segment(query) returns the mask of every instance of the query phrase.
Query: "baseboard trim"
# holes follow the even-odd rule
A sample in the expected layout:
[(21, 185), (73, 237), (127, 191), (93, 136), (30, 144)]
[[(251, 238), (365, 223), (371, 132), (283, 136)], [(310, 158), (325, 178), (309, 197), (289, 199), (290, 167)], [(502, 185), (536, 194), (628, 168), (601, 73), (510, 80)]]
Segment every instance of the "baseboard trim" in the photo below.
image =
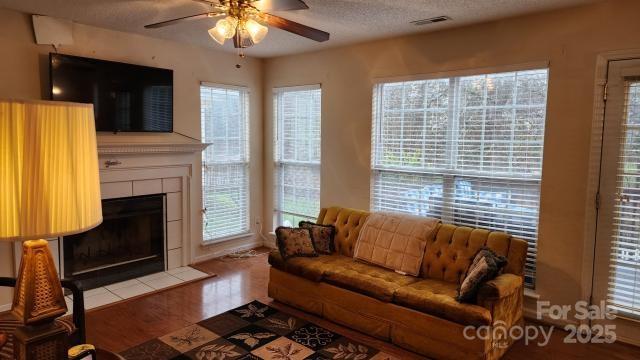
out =
[(565, 319), (552, 319), (547, 315), (543, 315), (540, 319), (538, 315), (537, 309), (533, 309), (528, 307), (523, 307), (523, 315), (526, 320), (530, 321), (558, 327), (563, 329), (568, 325), (577, 326), (581, 323), (575, 320)]
[(192, 264), (197, 264), (209, 260), (221, 257), (235, 252), (244, 251), (257, 248), (263, 245), (263, 240), (259, 237), (252, 237), (248, 238), (242, 238), (216, 244), (211, 244), (207, 246), (209, 253), (201, 255), (195, 258)]
[(276, 249), (277, 247), (277, 245), (275, 237), (270, 234), (268, 236), (264, 238), (263, 245), (264, 246), (272, 249)]
[(640, 340), (623, 336), (617, 335), (617, 341), (620, 342), (631, 345), (635, 346), (640, 347)]
[(0, 312), (3, 312), (11, 310), (12, 304), (10, 303), (6, 304), (1, 304), (0, 307)]
[[(552, 319), (544, 315), (542, 319), (538, 319), (537, 314), (534, 309), (530, 309), (524, 308), (524, 316), (526, 320), (537, 323), (550, 326), (554, 326), (559, 329), (564, 330), (565, 326), (569, 325), (574, 326), (579, 326), (580, 322), (573, 320), (560, 320)], [(640, 347), (640, 340), (623, 336), (617, 334), (616, 337), (617, 338), (616, 342), (625, 343), (634, 346)]]

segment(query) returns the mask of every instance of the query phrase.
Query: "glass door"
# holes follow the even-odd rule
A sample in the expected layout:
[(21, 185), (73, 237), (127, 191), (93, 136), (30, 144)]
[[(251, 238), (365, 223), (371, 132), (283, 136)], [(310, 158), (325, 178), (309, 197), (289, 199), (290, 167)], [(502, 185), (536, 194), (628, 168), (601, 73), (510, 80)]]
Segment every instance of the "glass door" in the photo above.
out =
[(619, 340), (640, 344), (640, 60), (611, 61), (609, 65), (605, 116), (603, 132), (603, 145), (600, 178), (599, 199), (593, 296), (593, 305), (605, 304), (607, 308), (616, 311), (615, 319), (607, 318), (592, 320), (594, 327), (595, 332), (605, 331), (608, 336), (614, 333)]

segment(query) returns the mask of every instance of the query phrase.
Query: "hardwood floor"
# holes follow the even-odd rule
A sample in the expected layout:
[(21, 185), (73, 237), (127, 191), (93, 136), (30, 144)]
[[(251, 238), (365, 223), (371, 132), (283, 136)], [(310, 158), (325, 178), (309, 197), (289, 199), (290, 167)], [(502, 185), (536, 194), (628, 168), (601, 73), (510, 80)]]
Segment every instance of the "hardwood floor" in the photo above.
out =
[[(218, 276), (92, 311), (87, 312), (88, 342), (105, 349), (117, 352), (159, 336), (163, 335), (244, 304), (256, 299), (266, 303), (273, 301), (267, 295), (268, 270), (266, 249), (258, 249), (262, 254), (256, 257), (242, 260), (230, 259), (216, 259), (195, 266), (202, 271), (219, 274)], [(563, 344), (565, 333), (556, 329), (547, 347), (539, 347), (533, 344), (525, 345), (523, 341), (516, 343), (506, 355), (506, 359), (640, 359), (640, 348), (618, 343), (610, 345), (580, 344)], [(294, 315), (314, 322), (329, 329), (404, 359), (420, 359), (420, 357), (389, 344), (278, 303), (270, 304)]]

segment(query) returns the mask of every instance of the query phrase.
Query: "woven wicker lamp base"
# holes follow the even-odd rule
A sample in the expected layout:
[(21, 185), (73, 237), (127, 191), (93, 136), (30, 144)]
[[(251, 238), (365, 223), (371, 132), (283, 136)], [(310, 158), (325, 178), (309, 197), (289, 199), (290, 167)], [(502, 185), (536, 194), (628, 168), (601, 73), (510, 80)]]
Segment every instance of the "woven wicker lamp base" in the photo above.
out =
[(67, 309), (60, 281), (46, 240), (30, 240), (23, 243), (23, 253), (14, 293), (12, 313), (25, 325), (17, 328), (14, 334), (14, 355), (21, 360), (47, 360), (62, 359), (66, 358), (67, 334), (65, 328), (54, 322), (56, 318), (66, 313)]
[(67, 312), (66, 304), (60, 281), (46, 240), (30, 240), (23, 243), (23, 253), (14, 294), (12, 309), (13, 314), (26, 325), (33, 325), (50, 322)]

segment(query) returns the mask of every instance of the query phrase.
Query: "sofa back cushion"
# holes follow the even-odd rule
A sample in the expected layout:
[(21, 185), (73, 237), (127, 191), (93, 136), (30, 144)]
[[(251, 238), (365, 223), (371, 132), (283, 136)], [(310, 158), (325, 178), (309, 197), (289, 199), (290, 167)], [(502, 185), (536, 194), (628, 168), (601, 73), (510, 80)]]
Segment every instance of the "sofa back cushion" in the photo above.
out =
[(338, 254), (346, 256), (353, 257), (354, 253), (354, 248), (361, 228), (369, 215), (369, 212), (360, 210), (338, 207), (331, 207), (321, 209), (317, 222), (318, 224), (329, 225), (334, 225), (336, 229), (334, 240), (335, 249)]
[(503, 272), (522, 275), (526, 253), (526, 241), (514, 239), (508, 234), (500, 232), (492, 232), (487, 230), (447, 224), (442, 224), (434, 238), (427, 243), (422, 266), (422, 277), (441, 280), (456, 283), (461, 283), (474, 257), (481, 248), (486, 246), (499, 255), (506, 257), (509, 262)]
[[(507, 257), (508, 262), (502, 272), (518, 275), (523, 275), (527, 252), (527, 244), (524, 240), (513, 238), (506, 234), (479, 229), (474, 229), (447, 224), (442, 224), (434, 238), (427, 242), (421, 272), (423, 278), (446, 279), (451, 282), (460, 283), (477, 251), (485, 244), (497, 253)], [(336, 252), (341, 255), (353, 257), (354, 249), (359, 232), (370, 213), (366, 211), (339, 207), (321, 208), (317, 223), (326, 225), (330, 224), (336, 226), (335, 245)], [(447, 245), (454, 245), (453, 249), (445, 251)], [(463, 255), (461, 260), (459, 254)], [(446, 251), (447, 255), (443, 255)]]
[(358, 240), (355, 246), (354, 258), (383, 267), (402, 272), (409, 275), (418, 276), (424, 256), (424, 252), (427, 241), (432, 239), (436, 233), (440, 221), (434, 218), (388, 213), (375, 212), (370, 214), (360, 231)]

